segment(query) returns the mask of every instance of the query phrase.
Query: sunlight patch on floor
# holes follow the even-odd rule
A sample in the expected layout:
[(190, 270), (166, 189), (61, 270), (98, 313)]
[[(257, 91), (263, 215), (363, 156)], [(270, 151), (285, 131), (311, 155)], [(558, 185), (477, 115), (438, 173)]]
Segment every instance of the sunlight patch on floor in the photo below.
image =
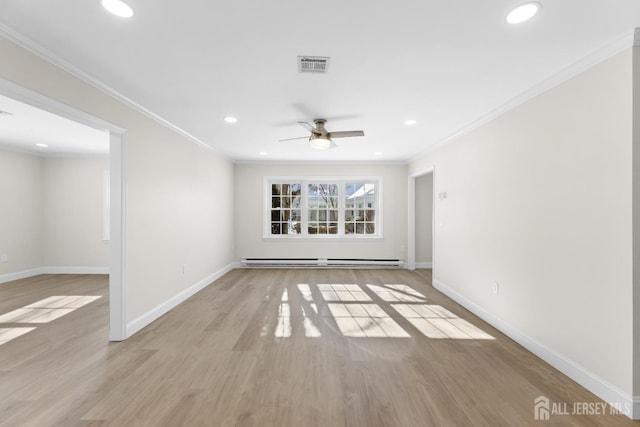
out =
[[(297, 286), (304, 300), (310, 303), (309, 305), (315, 313), (316, 314), (318, 314), (318, 310), (317, 305), (314, 301), (312, 293), (310, 288), (308, 284), (298, 284)], [(303, 310), (303, 315), (304, 313), (304, 308)]]
[[(286, 288), (282, 294), (280, 303), (278, 309), (278, 313), (276, 327), (274, 334), (276, 338), (287, 338), (291, 336), (292, 330), (291, 309), (288, 290)], [(313, 321), (307, 314), (303, 306), (299, 308), (302, 315), (302, 324), (304, 331), (305, 337), (312, 338), (317, 338), (322, 336), (320, 330)], [(314, 313), (317, 314), (318, 310), (317, 306), (313, 301), (311, 290), (308, 284), (298, 284), (297, 287), (300, 294)], [(261, 336), (265, 335), (261, 331)]]
[[(10, 312), (0, 316), (0, 323), (15, 323), (38, 324), (48, 323), (74, 311), (102, 297), (100, 296), (52, 296)], [(35, 329), (35, 327), (12, 327), (8, 328), (0, 328), (0, 345), (4, 344)]]
[(329, 309), (341, 332), (344, 336), (353, 337), (404, 338), (411, 336), (395, 322), (381, 307), (376, 304), (329, 304)]
[(304, 300), (307, 301), (312, 302), (313, 298), (311, 290), (308, 284), (298, 284), (297, 287), (303, 297)]
[[(377, 285), (367, 284), (364, 288), (356, 284), (317, 284), (315, 288), (305, 283), (299, 283), (295, 288), (283, 290), (278, 308), (275, 336), (279, 338), (291, 337), (293, 327), (291, 322), (297, 326), (301, 316), (301, 322), (305, 337), (318, 338), (322, 336), (321, 330), (322, 322), (330, 321), (335, 324), (342, 335), (346, 337), (371, 338), (406, 338), (412, 336), (387, 313), (395, 311), (427, 338), (436, 339), (468, 339), (491, 340), (495, 338), (439, 305), (427, 304), (427, 297), (406, 284), (391, 284)], [(322, 298), (316, 304), (313, 293), (318, 291)], [(377, 297), (382, 301), (376, 304), (371, 297)], [(292, 310), (295, 315), (292, 322)], [(261, 336), (266, 335), (263, 329)], [(319, 309), (322, 317), (318, 317)]]
[(429, 338), (438, 339), (494, 339), (493, 337), (465, 320), (460, 318), (444, 308), (438, 305), (391, 304), (391, 306), (425, 336)]
[(15, 310), (0, 316), (0, 323), (47, 323), (52, 321), (72, 312), (81, 307), (101, 298), (101, 296), (53, 296)]
[(305, 337), (313, 338), (317, 338), (322, 336), (322, 335), (319, 329), (309, 317), (307, 317), (305, 310), (301, 306), (301, 310), (303, 318), (303, 326), (305, 334)]
[(373, 285), (368, 284), (367, 287), (385, 302), (426, 302), (426, 297), (412, 288), (406, 285), (397, 284)]
[(318, 288), (325, 301), (359, 302), (364, 301), (372, 301), (370, 297), (363, 290), (359, 285), (353, 284), (317, 284)]
[(291, 318), (290, 307), (288, 301), (288, 292), (286, 288), (282, 294), (281, 299), (281, 303), (279, 304), (278, 311), (277, 323), (274, 335), (279, 338), (286, 338), (291, 336)]
[(275, 332), (275, 336), (281, 338), (291, 337), (291, 329), (290, 308), (288, 303), (281, 303), (279, 306), (277, 324)]

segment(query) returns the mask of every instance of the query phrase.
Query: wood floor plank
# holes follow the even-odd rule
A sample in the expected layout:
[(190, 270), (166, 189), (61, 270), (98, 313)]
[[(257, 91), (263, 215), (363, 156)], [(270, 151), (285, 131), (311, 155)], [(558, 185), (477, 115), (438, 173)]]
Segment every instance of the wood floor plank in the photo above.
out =
[[(32, 324), (36, 329), (0, 346), (0, 426), (364, 426), (535, 426), (532, 401), (541, 394), (556, 402), (566, 402), (570, 412), (575, 402), (600, 402), (593, 395), (431, 287), (431, 270), (331, 269), (243, 269), (229, 273), (123, 343), (108, 343), (108, 280), (106, 276), (45, 275), (0, 285), (0, 316), (52, 296), (89, 295), (102, 297), (48, 323)], [(442, 329), (439, 338), (428, 338), (405, 317), (432, 312), (394, 307), (390, 304), (424, 304), (440, 306), (495, 339), (450, 339), (472, 329), (441, 319), (431, 324)], [(381, 314), (404, 332), (404, 337), (344, 337), (328, 304), (338, 304), (354, 325), (365, 328), (363, 335), (382, 335)], [(622, 426), (639, 425), (620, 415), (607, 414), (598, 416), (554, 415), (544, 425), (581, 426)], [(287, 304), (292, 335), (278, 338), (275, 333), (282, 304)], [(407, 285), (393, 288), (402, 302), (385, 300), (368, 286)], [(334, 285), (333, 295), (343, 301), (326, 301), (318, 285)], [(25, 327), (20, 323), (6, 323), (1, 328)]]

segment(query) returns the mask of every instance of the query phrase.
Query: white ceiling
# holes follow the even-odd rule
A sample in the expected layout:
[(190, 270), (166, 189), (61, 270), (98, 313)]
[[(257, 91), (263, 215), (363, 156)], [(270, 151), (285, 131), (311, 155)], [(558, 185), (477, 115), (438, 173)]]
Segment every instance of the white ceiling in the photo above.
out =
[[(56, 0), (3, 0), (0, 4), (0, 23), (40, 47), (209, 145), (238, 160), (408, 160), (484, 118), (555, 75), (595, 53), (631, 37), (633, 29), (640, 26), (640, 0), (539, 0), (543, 10), (532, 20), (514, 27), (505, 22), (506, 13), (522, 0), (401, 0), (397, 1), (331, 0), (312, 2), (297, 0), (262, 1), (158, 0), (128, 0), (137, 13), (130, 21), (115, 17), (102, 10), (98, 1)], [(366, 137), (336, 140), (338, 148), (316, 152), (303, 140), (282, 143), (277, 140), (305, 135), (306, 131), (295, 122), (327, 117), (329, 131), (364, 129)], [(327, 75), (298, 74), (296, 60), (298, 55), (328, 56), (332, 60)], [(222, 121), (226, 114), (238, 117), (234, 126)], [(410, 128), (402, 122), (412, 118), (419, 122)]]
[[(103, 155), (109, 153), (109, 134), (105, 131), (100, 131), (37, 108), (0, 95), (0, 147), (7, 148), (44, 156), (87, 155)], [(40, 147), (35, 144), (44, 144), (48, 147)]]

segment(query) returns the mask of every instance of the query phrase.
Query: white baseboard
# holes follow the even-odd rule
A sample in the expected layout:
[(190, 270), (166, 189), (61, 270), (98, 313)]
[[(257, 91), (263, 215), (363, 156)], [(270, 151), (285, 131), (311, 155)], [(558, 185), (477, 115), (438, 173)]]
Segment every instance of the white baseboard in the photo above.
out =
[(41, 267), (37, 268), (1, 275), (0, 276), (0, 284), (16, 280), (18, 280), (45, 274), (109, 274), (109, 267)]
[(433, 280), (434, 287), (463, 306), (549, 364), (606, 402), (619, 408), (625, 415), (635, 420), (640, 418), (640, 397), (632, 397), (593, 373), (569, 359), (512, 327), (506, 322), (487, 311), (448, 286), (437, 280)]
[(634, 420), (640, 420), (640, 396), (634, 396), (633, 398), (633, 402), (632, 413), (630, 418)]
[(334, 268), (379, 268), (404, 267), (404, 260), (396, 259), (343, 259), (321, 258), (249, 258), (245, 257), (241, 259), (241, 267), (276, 268), (323, 268), (327, 267)]
[(36, 268), (34, 269), (24, 270), (22, 271), (0, 275), (0, 283), (4, 283), (16, 280), (18, 280), (35, 276), (42, 274), (40, 268)]
[(42, 267), (40, 274), (94, 274), (101, 275), (99, 274), (109, 275), (109, 267)]
[(203, 279), (194, 285), (186, 289), (153, 309), (127, 324), (126, 331), (126, 338), (130, 337), (192, 296), (203, 289), (216, 280), (235, 268), (239, 268), (239, 263), (232, 263), (219, 270)]
[(432, 267), (432, 262), (416, 262), (415, 264), (415, 268), (418, 269), (431, 269)]

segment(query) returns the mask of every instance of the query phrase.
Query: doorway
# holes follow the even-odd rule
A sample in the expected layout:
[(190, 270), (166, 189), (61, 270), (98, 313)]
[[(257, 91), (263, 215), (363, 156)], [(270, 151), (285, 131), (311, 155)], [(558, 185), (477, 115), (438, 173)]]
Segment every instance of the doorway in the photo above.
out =
[(408, 183), (408, 269), (413, 270), (417, 268), (422, 269), (433, 269), (435, 265), (435, 250), (434, 246), (435, 238), (435, 208), (434, 199), (435, 177), (435, 168), (430, 169), (409, 176)]
[(120, 341), (126, 339), (125, 300), (125, 249), (124, 232), (125, 228), (124, 205), (125, 200), (124, 185), (124, 130), (101, 119), (94, 117), (74, 108), (15, 84), (6, 80), (0, 79), (0, 95), (30, 106), (94, 129), (108, 133), (109, 156), (109, 170), (107, 186), (109, 193), (108, 201), (109, 207), (108, 227), (109, 235), (109, 341)]
[(418, 269), (431, 269), (433, 265), (433, 173), (429, 173), (416, 177), (415, 182), (415, 209), (416, 213), (415, 232), (415, 267)]

